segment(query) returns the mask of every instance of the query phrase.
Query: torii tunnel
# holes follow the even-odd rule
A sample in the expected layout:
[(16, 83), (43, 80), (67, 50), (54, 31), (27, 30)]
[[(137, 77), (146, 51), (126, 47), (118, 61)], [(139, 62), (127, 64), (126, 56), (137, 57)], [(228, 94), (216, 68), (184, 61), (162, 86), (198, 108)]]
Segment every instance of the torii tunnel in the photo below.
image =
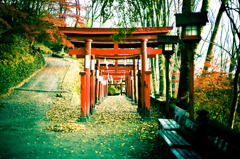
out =
[[(59, 27), (60, 31), (65, 34), (77, 49), (69, 49), (69, 55), (77, 55), (78, 58), (84, 58), (85, 60), (84, 71), (80, 72), (81, 78), (81, 116), (80, 121), (87, 121), (87, 119), (95, 110), (95, 103), (107, 95), (108, 89), (108, 85), (113, 83), (107, 81), (120, 81), (120, 83), (125, 80), (126, 95), (138, 104), (138, 112), (144, 117), (150, 117), (150, 82), (151, 70), (149, 70), (147, 60), (149, 58), (155, 58), (157, 54), (162, 54), (162, 49), (159, 47), (158, 36), (165, 36), (173, 27), (156, 27), (138, 28), (133, 32), (131, 36), (126, 36), (123, 42), (115, 42), (112, 35), (119, 32), (119, 29), (99, 28), (83, 28)], [(123, 61), (128, 59), (132, 59), (132, 62)]]

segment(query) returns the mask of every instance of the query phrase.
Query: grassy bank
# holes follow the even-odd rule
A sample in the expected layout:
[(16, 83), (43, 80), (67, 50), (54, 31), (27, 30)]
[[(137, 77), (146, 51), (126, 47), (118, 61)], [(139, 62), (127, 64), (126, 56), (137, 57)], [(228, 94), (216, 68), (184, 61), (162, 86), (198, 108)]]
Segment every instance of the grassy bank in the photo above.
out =
[(19, 36), (11, 36), (0, 43), (0, 49), (1, 47), (0, 54), (0, 96), (8, 92), (11, 87), (14, 87), (21, 83), (23, 80), (27, 78), (36, 71), (44, 66), (45, 62), (40, 49), (33, 44), (30, 44), (28, 40), (23, 38)]

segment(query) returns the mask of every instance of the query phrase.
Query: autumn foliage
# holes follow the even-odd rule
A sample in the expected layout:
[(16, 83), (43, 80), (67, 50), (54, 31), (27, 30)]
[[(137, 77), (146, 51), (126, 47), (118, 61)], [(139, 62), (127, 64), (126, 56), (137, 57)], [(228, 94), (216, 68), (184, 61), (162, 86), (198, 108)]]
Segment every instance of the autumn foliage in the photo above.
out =
[[(214, 69), (210, 72), (206, 72), (198, 71), (203, 74), (198, 76), (195, 80), (195, 113), (199, 110), (205, 110), (209, 111), (209, 117), (213, 120), (215, 120), (227, 126), (230, 113), (230, 110), (232, 102), (233, 96), (233, 82), (231, 78), (230, 80), (228, 73), (219, 71), (220, 69), (216, 66), (212, 66), (210, 67)], [(236, 120), (236, 122), (239, 118), (237, 115)]]
[(63, 34), (60, 33), (57, 28), (59, 26), (67, 26), (67, 19), (73, 19), (75, 22), (75, 26), (84, 26), (83, 19), (80, 15), (80, 11), (85, 8), (80, 5), (79, 0), (27, 0), (29, 1), (23, 0), (4, 0), (0, 2), (0, 37), (8, 36), (6, 35), (11, 34), (22, 34), (32, 41), (40, 41), (43, 39), (48, 39), (54, 42), (61, 38), (64, 45), (70, 46), (70, 43), (66, 39)]

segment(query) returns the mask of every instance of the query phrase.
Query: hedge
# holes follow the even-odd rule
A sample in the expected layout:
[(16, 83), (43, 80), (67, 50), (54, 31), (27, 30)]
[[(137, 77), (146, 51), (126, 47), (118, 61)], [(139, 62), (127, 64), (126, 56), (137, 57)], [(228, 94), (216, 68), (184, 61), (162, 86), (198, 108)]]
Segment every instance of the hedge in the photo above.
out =
[(4, 43), (0, 44), (0, 48), (4, 48), (1, 50), (0, 63), (0, 96), (8, 92), (8, 90), (12, 87), (16, 86), (22, 82), (23, 80), (27, 78), (36, 71), (44, 66), (45, 62), (43, 57), (41, 53), (32, 45), (25, 39), (15, 36), (14, 39), (15, 41), (11, 43)]

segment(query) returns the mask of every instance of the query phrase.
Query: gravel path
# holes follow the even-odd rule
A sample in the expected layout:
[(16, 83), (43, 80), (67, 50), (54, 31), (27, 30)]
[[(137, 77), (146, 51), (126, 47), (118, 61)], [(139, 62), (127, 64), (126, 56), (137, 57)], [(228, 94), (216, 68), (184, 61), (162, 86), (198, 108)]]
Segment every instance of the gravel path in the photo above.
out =
[[(68, 63), (65, 60), (47, 57), (45, 61), (49, 64), (19, 89), (15, 90), (11, 95), (0, 101), (0, 159), (17, 158), (25, 159), (30, 158), (48, 159), (59, 158), (73, 159), (78, 158), (88, 159), (109, 158), (161, 158), (158, 150), (158, 144), (156, 144), (157, 124), (156, 120), (157, 115), (153, 113), (151, 120), (147, 121), (142, 120), (136, 111), (138, 108), (123, 96), (114, 96), (106, 98), (100, 105), (96, 105), (97, 112), (93, 115), (87, 123), (79, 123), (77, 118), (79, 117), (79, 106), (69, 105), (68, 93), (62, 93), (62, 97), (56, 97), (56, 91), (58, 92), (59, 86), (67, 70)], [(53, 106), (60, 101), (60, 107)], [(78, 131), (67, 132), (70, 128)], [(54, 120), (57, 111), (58, 120)], [(59, 129), (50, 129), (51, 126)], [(80, 125), (82, 129), (78, 129)]]

